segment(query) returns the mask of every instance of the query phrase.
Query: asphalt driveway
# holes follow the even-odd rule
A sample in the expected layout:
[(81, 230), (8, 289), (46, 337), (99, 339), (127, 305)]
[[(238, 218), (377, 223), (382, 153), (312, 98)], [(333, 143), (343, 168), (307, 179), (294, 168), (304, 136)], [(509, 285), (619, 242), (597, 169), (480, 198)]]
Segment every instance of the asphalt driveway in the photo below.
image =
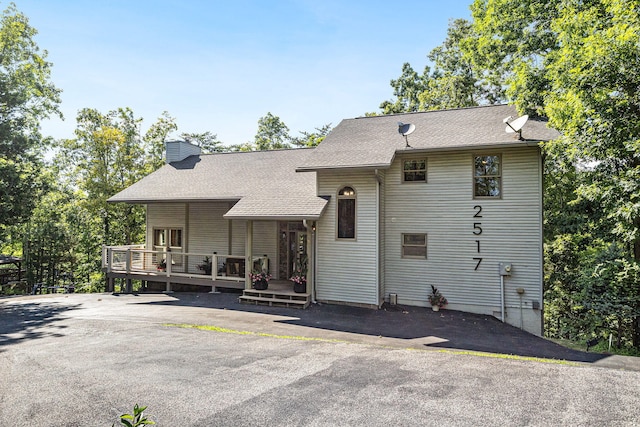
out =
[(445, 310), (438, 313), (426, 309), (401, 307), (377, 311), (349, 307), (321, 305), (300, 310), (237, 304), (237, 294), (139, 294), (135, 295), (79, 294), (0, 298), (0, 425), (86, 426), (109, 425), (136, 403), (149, 406), (149, 415), (160, 425), (523, 425), (636, 425), (640, 423), (638, 386), (640, 377), (637, 360), (571, 351), (490, 318)]

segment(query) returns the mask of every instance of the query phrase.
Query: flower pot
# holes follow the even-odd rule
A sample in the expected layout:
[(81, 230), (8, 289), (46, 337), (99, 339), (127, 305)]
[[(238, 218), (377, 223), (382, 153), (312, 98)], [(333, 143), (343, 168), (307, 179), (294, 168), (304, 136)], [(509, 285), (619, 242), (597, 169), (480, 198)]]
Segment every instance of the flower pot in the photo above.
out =
[(259, 290), (266, 290), (268, 287), (268, 281), (264, 280), (259, 280), (255, 282), (254, 283), (254, 289)]
[(437, 305), (432, 305), (432, 309), (434, 312), (438, 312), (440, 309), (441, 308)]
[(306, 291), (306, 283), (294, 283), (294, 284), (293, 288), (295, 293), (305, 293)]

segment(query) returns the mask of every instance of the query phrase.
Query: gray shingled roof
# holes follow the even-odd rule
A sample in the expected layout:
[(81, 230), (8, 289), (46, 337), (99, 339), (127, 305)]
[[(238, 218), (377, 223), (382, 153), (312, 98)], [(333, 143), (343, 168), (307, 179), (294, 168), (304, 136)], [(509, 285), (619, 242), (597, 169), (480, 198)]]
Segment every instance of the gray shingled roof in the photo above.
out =
[[(523, 140), (517, 140), (514, 133), (506, 134), (503, 119), (508, 116), (518, 117), (515, 107), (508, 105), (490, 106), (359, 118), (343, 120), (307, 158), (298, 168), (299, 171), (336, 168), (376, 167), (381, 168), (389, 167), (396, 153), (408, 151), (432, 151), (513, 146), (524, 145), (555, 139), (559, 136), (559, 132), (548, 128), (545, 121), (530, 119), (522, 130)], [(415, 131), (407, 137), (411, 148), (406, 148), (405, 138), (398, 133), (398, 122), (415, 124)]]
[(230, 218), (276, 219), (310, 219), (319, 218), (327, 201), (316, 196), (316, 173), (296, 173), (295, 169), (309, 153), (308, 149), (290, 150), (226, 153), (192, 156), (182, 161), (166, 165), (136, 183), (110, 198), (109, 202), (147, 203), (160, 202), (235, 201), (241, 200), (224, 216)]

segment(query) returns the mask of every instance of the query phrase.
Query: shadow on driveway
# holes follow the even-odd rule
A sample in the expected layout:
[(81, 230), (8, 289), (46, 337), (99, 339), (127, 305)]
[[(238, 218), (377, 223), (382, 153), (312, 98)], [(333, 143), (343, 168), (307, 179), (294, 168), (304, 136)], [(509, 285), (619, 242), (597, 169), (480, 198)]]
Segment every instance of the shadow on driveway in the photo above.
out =
[(56, 325), (56, 323), (64, 318), (63, 313), (78, 308), (78, 305), (61, 304), (54, 302), (49, 303), (37, 302), (30, 302), (23, 300), (16, 302), (11, 301), (12, 297), (0, 300), (0, 352), (3, 352), (2, 347), (17, 343), (22, 341), (54, 336), (64, 336), (59, 332), (67, 326), (63, 325)]
[(592, 363), (610, 356), (604, 354), (583, 352), (567, 348), (504, 323), (493, 317), (449, 310), (434, 312), (429, 308), (408, 306), (385, 306), (380, 310), (338, 305), (314, 304), (305, 310), (275, 307), (239, 304), (236, 293), (208, 294), (203, 293), (174, 293), (171, 301), (157, 301), (148, 304), (159, 304), (204, 307), (294, 317), (290, 320), (277, 320), (276, 322), (319, 329), (371, 336), (411, 340), (425, 338), (432, 343), (422, 345), (426, 348), (441, 348), (494, 353)]

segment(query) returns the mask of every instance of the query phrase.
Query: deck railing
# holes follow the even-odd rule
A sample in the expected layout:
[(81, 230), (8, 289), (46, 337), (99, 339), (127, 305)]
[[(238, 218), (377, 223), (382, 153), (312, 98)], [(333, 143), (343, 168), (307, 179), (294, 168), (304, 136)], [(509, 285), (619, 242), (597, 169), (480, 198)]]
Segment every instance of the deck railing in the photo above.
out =
[[(144, 249), (144, 245), (135, 245), (131, 246), (103, 246), (103, 268), (108, 272), (114, 272), (132, 274), (144, 274), (160, 276), (196, 277), (211, 278), (211, 280), (225, 280), (241, 282), (245, 280), (245, 267), (247, 258), (243, 255), (223, 255), (215, 253), (176, 252), (170, 251), (156, 251)], [(268, 258), (264, 256), (252, 256), (252, 267), (250, 271), (258, 269), (269, 271)]]

